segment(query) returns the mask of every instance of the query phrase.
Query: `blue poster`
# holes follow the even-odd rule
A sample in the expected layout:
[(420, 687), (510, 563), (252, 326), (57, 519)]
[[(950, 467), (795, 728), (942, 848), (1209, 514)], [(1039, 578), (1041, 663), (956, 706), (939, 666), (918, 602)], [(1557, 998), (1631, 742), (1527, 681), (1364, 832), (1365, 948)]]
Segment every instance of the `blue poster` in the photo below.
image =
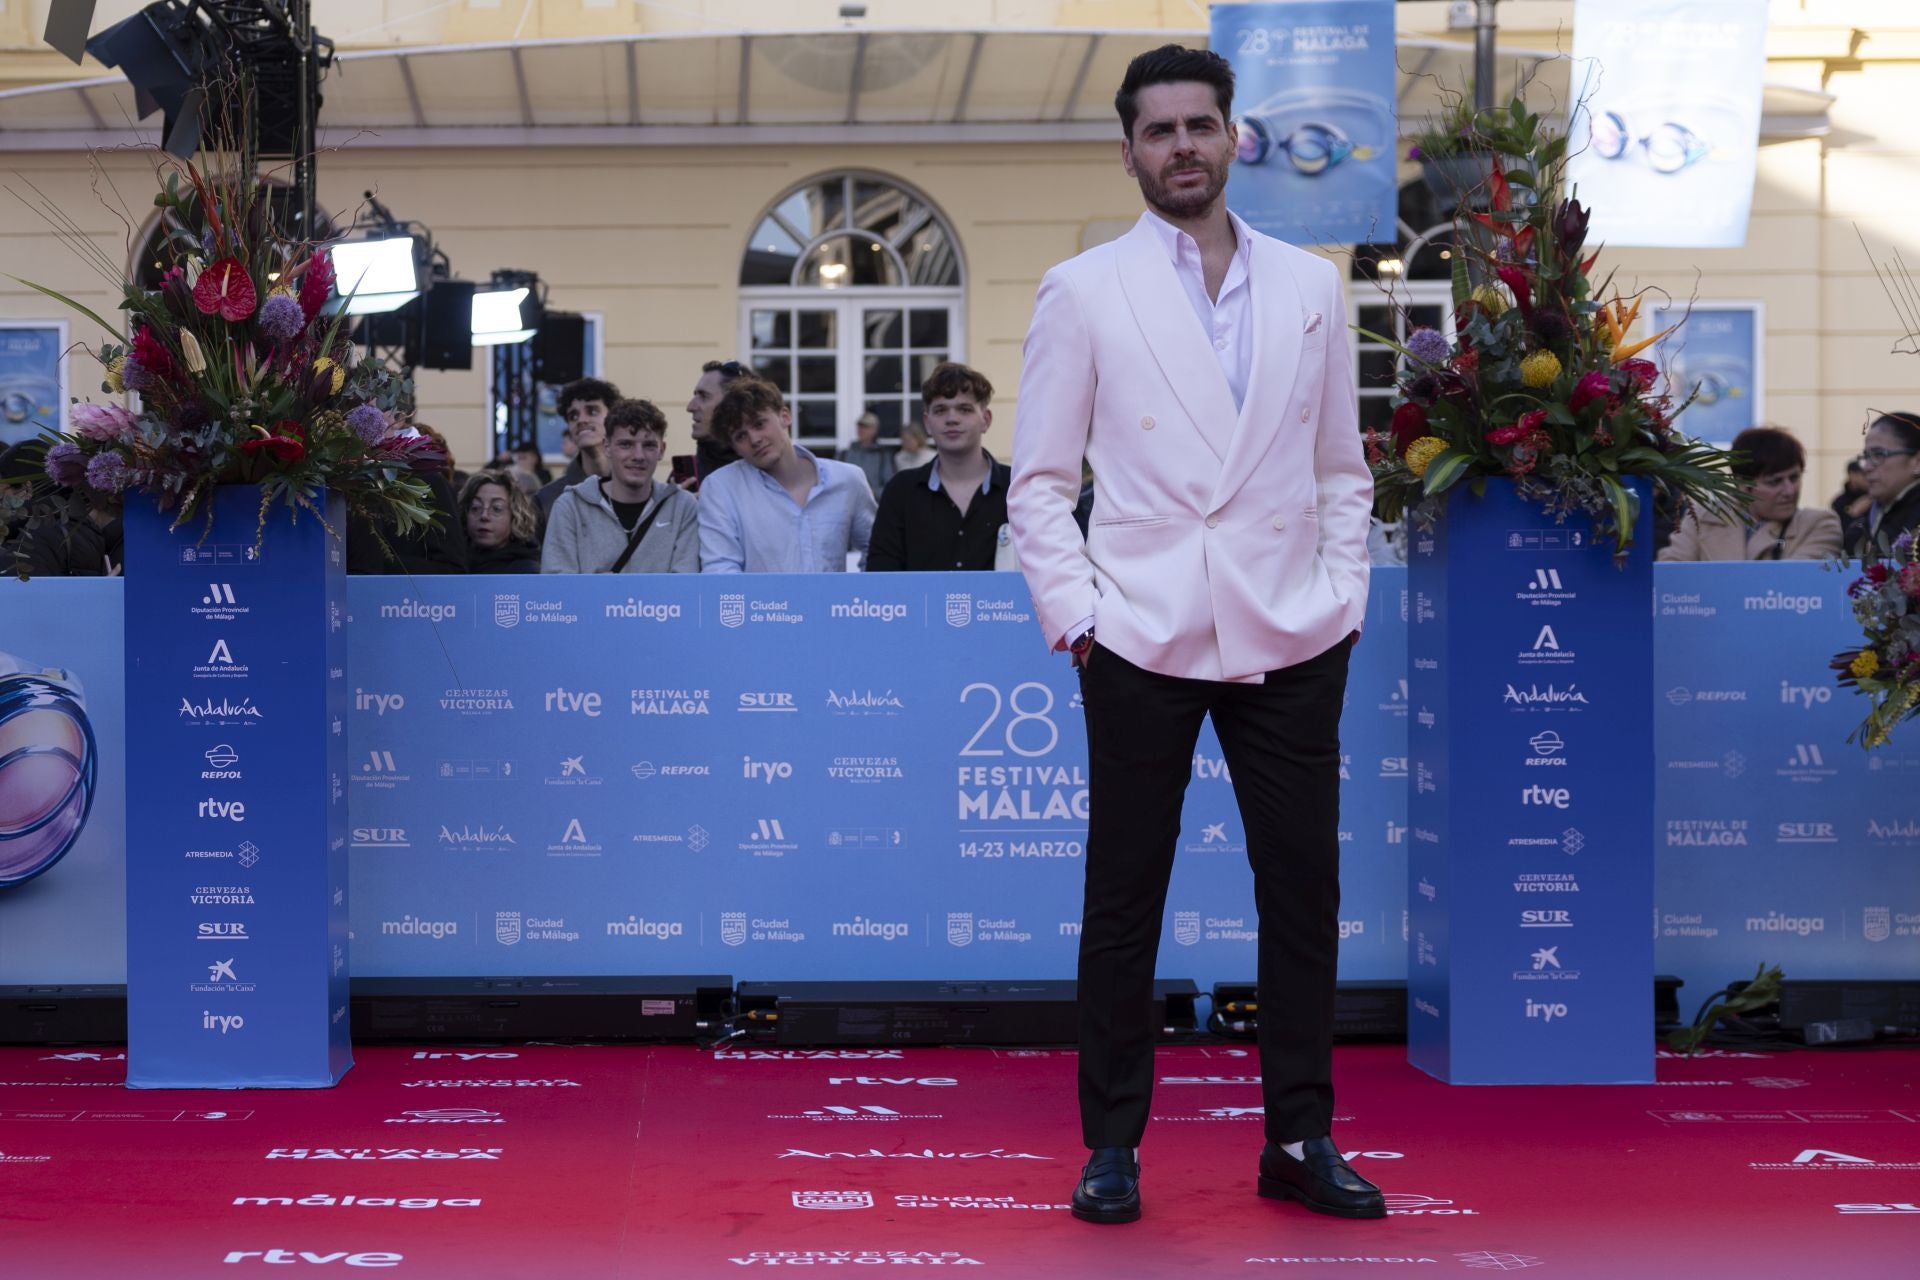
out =
[(0, 322), (0, 448), (40, 436), (44, 431), (65, 428), (67, 327), (65, 322)]
[(1755, 179), (1769, 6), (1759, 0), (1576, 0), (1572, 83), (1575, 105), (1570, 130), (1569, 176), (1592, 215), (1589, 243), (1623, 247), (1739, 247), (1745, 242)]
[(1667, 379), (1667, 389), (1676, 405), (1691, 400), (1675, 423), (1688, 434), (1725, 449), (1741, 430), (1764, 423), (1763, 311), (1760, 302), (1698, 302), (1651, 308), (1647, 323), (1654, 334), (1678, 325), (1674, 332), (1656, 344), (1657, 358)]
[(1394, 7), (1392, 0), (1270, 0), (1266, 3), (1213, 5), (1210, 47), (1228, 59), (1234, 70), (1238, 149), (1227, 189), (1228, 206), (1257, 230), (1297, 244), (1393, 243), (1397, 237), (1396, 143), (1397, 133)]

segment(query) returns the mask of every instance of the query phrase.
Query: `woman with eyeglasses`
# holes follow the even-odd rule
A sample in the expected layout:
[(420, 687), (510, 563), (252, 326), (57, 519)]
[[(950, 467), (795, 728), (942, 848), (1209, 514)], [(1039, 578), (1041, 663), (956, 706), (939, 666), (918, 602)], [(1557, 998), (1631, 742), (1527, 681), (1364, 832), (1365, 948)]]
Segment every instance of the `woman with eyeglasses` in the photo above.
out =
[(1859, 461), (1864, 469), (1866, 488), (1872, 502), (1865, 515), (1854, 521), (1847, 530), (1846, 546), (1863, 559), (1890, 556), (1892, 545), (1900, 536), (1920, 526), (1920, 415), (1907, 412), (1890, 412), (1879, 417), (1868, 427)]
[(1799, 504), (1805, 461), (1803, 446), (1790, 432), (1769, 426), (1744, 430), (1732, 441), (1732, 450), (1741, 457), (1732, 469), (1749, 495), (1743, 519), (1730, 522), (1696, 509), (1683, 516), (1670, 543), (1657, 554), (1660, 561), (1704, 561), (1818, 559), (1837, 558), (1843, 545), (1840, 518), (1829, 508), (1802, 508)]
[(475, 473), (464, 485), (457, 502), (466, 532), (468, 572), (478, 574), (539, 573), (541, 550), (536, 539), (538, 508), (506, 470), (488, 470)]

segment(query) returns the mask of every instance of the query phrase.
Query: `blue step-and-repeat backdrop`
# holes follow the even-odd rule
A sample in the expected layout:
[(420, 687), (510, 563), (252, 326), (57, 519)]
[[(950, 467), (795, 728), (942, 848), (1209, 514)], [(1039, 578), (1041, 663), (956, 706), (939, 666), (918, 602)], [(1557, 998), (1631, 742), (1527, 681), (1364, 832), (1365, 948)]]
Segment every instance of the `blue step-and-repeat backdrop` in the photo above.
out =
[[(349, 792), (354, 973), (365, 975), (729, 972), (742, 979), (1067, 976), (1073, 972), (1086, 823), (1085, 748), (1074, 675), (1046, 651), (1018, 576), (358, 578), (349, 583)], [(1920, 731), (1871, 756), (1846, 743), (1860, 706), (1833, 686), (1825, 662), (1853, 633), (1844, 576), (1813, 564), (1656, 567), (1656, 899), (1650, 906), (1658, 967), (1702, 995), (1768, 960), (1795, 976), (1910, 976), (1920, 954)], [(42, 875), (0, 891), (0, 984), (124, 981), (124, 775), (121, 585), (111, 581), (0, 582), (0, 670), (60, 668), (83, 693), (101, 758), (91, 819), (75, 848)], [(1406, 975), (1406, 624), (1404, 572), (1378, 569), (1365, 637), (1356, 652), (1344, 731), (1342, 977), (1397, 978)], [(1161, 959), (1164, 976), (1251, 980), (1255, 937), (1244, 833), (1217, 745), (1208, 734), (1196, 753)], [(216, 791), (248, 746), (227, 739), (206, 744), (206, 786)], [(3, 838), (21, 797), (0, 772)]]

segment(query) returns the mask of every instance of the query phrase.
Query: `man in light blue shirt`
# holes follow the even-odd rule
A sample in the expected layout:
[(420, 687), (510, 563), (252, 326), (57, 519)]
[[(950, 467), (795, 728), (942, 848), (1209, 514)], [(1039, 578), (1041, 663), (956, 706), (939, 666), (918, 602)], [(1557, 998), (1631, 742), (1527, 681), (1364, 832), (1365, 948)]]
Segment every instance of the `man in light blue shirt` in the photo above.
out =
[(863, 470), (850, 464), (818, 458), (791, 440), (791, 414), (778, 388), (762, 378), (748, 377), (735, 380), (712, 411), (708, 426), (714, 440), (731, 443), (740, 460), (712, 472), (701, 485), (699, 524), (703, 573), (780, 573), (845, 571), (850, 553), (865, 555), (877, 505)]

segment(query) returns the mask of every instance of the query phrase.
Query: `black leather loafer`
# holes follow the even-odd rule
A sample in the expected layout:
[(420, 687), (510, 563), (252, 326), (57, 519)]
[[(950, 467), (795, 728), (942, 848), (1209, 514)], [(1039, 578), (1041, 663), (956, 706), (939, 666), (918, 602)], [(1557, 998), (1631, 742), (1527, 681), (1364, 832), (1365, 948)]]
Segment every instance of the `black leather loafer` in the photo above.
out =
[(1133, 1149), (1126, 1147), (1106, 1147), (1093, 1149), (1072, 1197), (1072, 1215), (1083, 1221), (1105, 1224), (1131, 1223), (1141, 1216), (1139, 1186), (1140, 1168)]
[(1329, 1137), (1322, 1137), (1303, 1142), (1303, 1159), (1295, 1159), (1276, 1143), (1267, 1143), (1260, 1157), (1258, 1185), (1259, 1195), (1270, 1198), (1297, 1200), (1315, 1212), (1351, 1218), (1381, 1218), (1387, 1215), (1381, 1191), (1353, 1170)]

